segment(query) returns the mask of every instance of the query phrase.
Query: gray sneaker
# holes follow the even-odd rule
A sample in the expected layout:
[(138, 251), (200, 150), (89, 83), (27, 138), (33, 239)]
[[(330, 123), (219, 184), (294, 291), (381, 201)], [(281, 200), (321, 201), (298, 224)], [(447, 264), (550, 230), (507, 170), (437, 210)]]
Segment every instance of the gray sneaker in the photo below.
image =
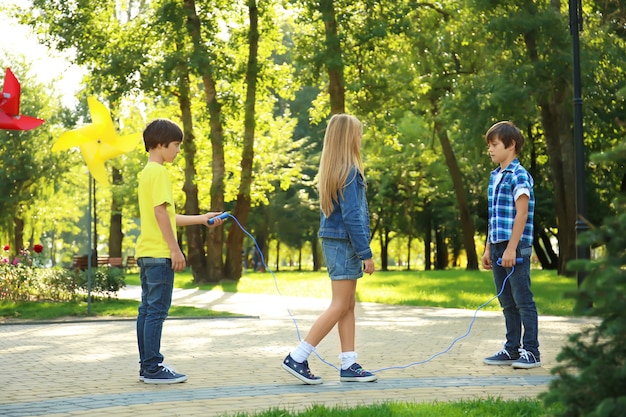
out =
[(540, 357), (524, 349), (519, 349), (519, 359), (512, 363), (512, 367), (515, 369), (529, 369), (539, 367), (541, 366)]
[(520, 356), (519, 352), (513, 352), (515, 353), (510, 352), (503, 348), (492, 356), (483, 359), (483, 363), (488, 365), (507, 366), (511, 366), (515, 361), (519, 360)]
[(143, 381), (147, 384), (170, 384), (184, 382), (187, 380), (187, 376), (183, 374), (178, 373), (168, 367), (163, 365), (159, 365), (158, 369), (154, 372), (144, 371), (144, 377)]

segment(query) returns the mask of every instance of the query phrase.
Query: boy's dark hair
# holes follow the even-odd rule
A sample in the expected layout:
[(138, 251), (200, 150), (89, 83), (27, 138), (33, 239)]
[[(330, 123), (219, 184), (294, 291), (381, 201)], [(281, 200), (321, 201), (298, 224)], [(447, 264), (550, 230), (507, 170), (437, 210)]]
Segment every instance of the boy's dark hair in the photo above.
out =
[(493, 125), (486, 133), (485, 137), (487, 144), (491, 143), (493, 140), (498, 139), (504, 144), (505, 148), (509, 148), (514, 142), (516, 153), (519, 153), (524, 144), (524, 138), (520, 130), (510, 121), (502, 121)]
[(166, 147), (172, 142), (182, 142), (183, 138), (183, 132), (177, 124), (167, 119), (155, 119), (147, 125), (143, 132), (143, 137), (146, 151), (156, 148), (160, 144)]

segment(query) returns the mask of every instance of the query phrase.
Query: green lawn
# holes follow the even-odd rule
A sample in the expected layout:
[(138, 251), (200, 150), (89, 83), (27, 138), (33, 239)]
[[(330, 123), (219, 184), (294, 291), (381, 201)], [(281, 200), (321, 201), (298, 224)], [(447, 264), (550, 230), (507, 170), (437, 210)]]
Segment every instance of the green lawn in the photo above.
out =
[[(282, 409), (274, 409), (257, 413), (239, 413), (234, 415), (238, 417), (373, 417), (482, 417), (538, 417), (551, 415), (554, 407), (548, 409), (540, 400), (527, 400), (507, 401), (499, 399), (487, 399), (485, 400), (478, 400), (447, 402), (417, 403), (402, 403), (392, 402), (381, 404), (356, 406), (351, 408), (341, 407), (328, 407), (319, 405), (313, 406), (303, 411), (293, 412)], [(234, 414), (228, 414), (229, 417)]]
[[(446, 270), (448, 271), (402, 271), (376, 272), (359, 280), (357, 295), (359, 301), (403, 305), (474, 309), (493, 298), (496, 292), (490, 271)], [(281, 294), (291, 296), (302, 295), (312, 297), (331, 298), (329, 279), (325, 272), (302, 272), (292, 271), (275, 273), (276, 281), (271, 273), (246, 272), (238, 282), (226, 281), (218, 284), (196, 285), (190, 272), (185, 271), (176, 275), (175, 286), (181, 288), (219, 289), (228, 292), (241, 292), (261, 294)], [(531, 273), (532, 287), (540, 315), (572, 316), (574, 300), (564, 295), (576, 289), (576, 279), (558, 276), (555, 271), (533, 270)], [(482, 308), (488, 311), (501, 311), (497, 299)], [(139, 278), (137, 274), (127, 275), (126, 282), (130, 285), (139, 285)]]
[[(87, 301), (61, 302), (46, 302), (0, 301), (0, 319), (52, 320), (61, 318), (96, 317), (136, 317), (139, 303), (134, 300), (104, 299), (93, 299), (90, 308), (92, 314), (88, 314)], [(232, 314), (191, 307), (174, 306), (170, 307), (170, 317), (216, 317), (233, 316)]]
[[(474, 310), (494, 297), (495, 290), (490, 271), (447, 270), (443, 271), (402, 271), (376, 272), (359, 280), (357, 295), (359, 301), (401, 305), (459, 308)], [(300, 295), (330, 299), (330, 282), (326, 272), (306, 272), (288, 271), (275, 273), (275, 277), (269, 272), (246, 272), (238, 282), (226, 281), (217, 284), (195, 285), (190, 270), (176, 274), (175, 285), (180, 288), (218, 289), (228, 292), (241, 292), (261, 294), (281, 294), (289, 296)], [(576, 279), (558, 276), (554, 271), (532, 270), (532, 276), (535, 298), (540, 315), (572, 316), (574, 300), (563, 295), (576, 289)], [(0, 318), (11, 318), (49, 320), (66, 316), (74, 317), (87, 316), (86, 301), (68, 303), (0, 301)], [(91, 315), (131, 317), (136, 315), (138, 303), (132, 300), (94, 299), (91, 306)], [(228, 314), (196, 308), (172, 306), (170, 316), (223, 316)], [(126, 275), (126, 285), (139, 285), (139, 274)], [(500, 311), (498, 300), (494, 300), (482, 308), (489, 311)]]

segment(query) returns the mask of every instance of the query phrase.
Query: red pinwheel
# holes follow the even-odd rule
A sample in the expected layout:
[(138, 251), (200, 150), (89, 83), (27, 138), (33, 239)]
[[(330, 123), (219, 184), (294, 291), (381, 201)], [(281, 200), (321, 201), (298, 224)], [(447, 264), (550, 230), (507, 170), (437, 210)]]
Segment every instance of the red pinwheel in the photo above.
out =
[(21, 90), (19, 82), (10, 69), (7, 67), (2, 94), (0, 97), (0, 129), (13, 130), (29, 130), (40, 126), (44, 120), (28, 116), (19, 115), (20, 99), (20, 92)]

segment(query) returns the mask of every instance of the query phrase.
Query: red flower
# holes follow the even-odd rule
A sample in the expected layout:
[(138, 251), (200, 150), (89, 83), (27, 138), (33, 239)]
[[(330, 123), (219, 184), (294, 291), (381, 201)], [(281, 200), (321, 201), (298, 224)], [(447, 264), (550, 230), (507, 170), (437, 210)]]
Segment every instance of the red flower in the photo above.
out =
[(43, 251), (44, 247), (40, 244), (35, 244), (33, 247), (33, 251), (37, 253), (41, 253)]
[(8, 245), (6, 245), (3, 247), (4, 251), (8, 251), (10, 250), (10, 246)]

